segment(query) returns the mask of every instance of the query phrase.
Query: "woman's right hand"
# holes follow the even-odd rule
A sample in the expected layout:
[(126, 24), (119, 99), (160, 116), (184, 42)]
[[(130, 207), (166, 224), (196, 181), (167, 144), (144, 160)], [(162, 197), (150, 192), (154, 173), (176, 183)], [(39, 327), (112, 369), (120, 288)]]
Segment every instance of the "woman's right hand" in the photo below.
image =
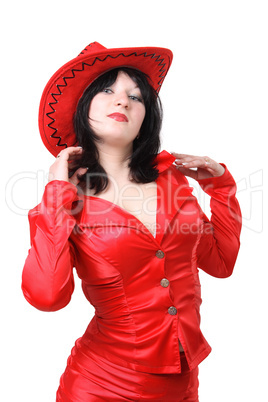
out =
[(69, 147), (62, 150), (57, 156), (54, 163), (51, 166), (49, 170), (49, 182), (53, 180), (59, 180), (69, 182), (75, 185), (79, 183), (78, 175), (82, 175), (87, 172), (87, 168), (78, 168), (74, 173), (70, 179), (69, 176), (69, 169), (73, 166), (76, 159), (80, 157), (83, 151), (81, 147)]

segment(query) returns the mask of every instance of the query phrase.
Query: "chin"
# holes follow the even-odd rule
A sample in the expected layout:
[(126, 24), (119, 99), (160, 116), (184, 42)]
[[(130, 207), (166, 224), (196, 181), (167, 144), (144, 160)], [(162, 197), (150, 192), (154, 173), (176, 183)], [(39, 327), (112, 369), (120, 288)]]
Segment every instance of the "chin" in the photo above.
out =
[(116, 133), (112, 133), (112, 132), (104, 134), (103, 134), (96, 132), (97, 135), (102, 139), (103, 143), (118, 145), (122, 146), (123, 145), (128, 146), (126, 145), (132, 144), (137, 135), (133, 136), (128, 135), (125, 133), (118, 133), (118, 130)]

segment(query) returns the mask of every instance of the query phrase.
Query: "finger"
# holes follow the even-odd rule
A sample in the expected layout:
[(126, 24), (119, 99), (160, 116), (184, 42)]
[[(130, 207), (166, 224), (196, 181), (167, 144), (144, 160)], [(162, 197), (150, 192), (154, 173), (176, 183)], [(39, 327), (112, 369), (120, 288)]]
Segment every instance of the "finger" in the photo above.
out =
[(177, 159), (181, 159), (185, 160), (187, 158), (195, 158), (197, 157), (192, 155), (186, 154), (184, 154), (172, 152), (171, 154)]
[(183, 166), (189, 168), (195, 168), (206, 167), (207, 163), (204, 159), (200, 159), (195, 157), (196, 158), (190, 158), (180, 159), (175, 161), (176, 165), (181, 166)]
[(197, 156), (186, 154), (171, 153), (176, 157), (175, 163), (177, 161), (179, 161), (190, 162), (194, 160), (203, 160), (208, 163), (213, 162), (213, 160), (207, 156)]
[(179, 165), (181, 164), (184, 166), (190, 167), (194, 167), (198, 168), (200, 167), (204, 168), (211, 167), (217, 163), (210, 158), (206, 156), (201, 157), (199, 156), (185, 156), (184, 158), (178, 159), (175, 160), (175, 163)]
[(83, 150), (82, 147), (69, 147), (64, 149), (57, 155), (56, 159), (60, 159), (59, 158), (67, 160), (71, 159), (76, 156), (81, 154)]
[[(175, 163), (177, 165), (187, 165), (191, 163), (195, 164), (196, 163), (197, 163), (196, 161), (203, 161), (205, 164), (205, 162), (202, 158), (202, 157), (190, 155), (186, 155), (176, 158)], [(200, 163), (200, 162), (198, 162), (198, 165), (199, 167)]]
[[(203, 157), (198, 156), (188, 155), (184, 154), (172, 153), (176, 158), (175, 163), (176, 167), (178, 167), (204, 169), (208, 172), (213, 176), (220, 176), (224, 173), (225, 169), (223, 166), (207, 156), (201, 156)], [(187, 175), (192, 177), (192, 173), (188, 173)]]
[(79, 180), (78, 176), (80, 176), (86, 173), (88, 169), (89, 168), (80, 168), (75, 171), (75, 172), (69, 180), (72, 184), (76, 185), (78, 184), (80, 180)]

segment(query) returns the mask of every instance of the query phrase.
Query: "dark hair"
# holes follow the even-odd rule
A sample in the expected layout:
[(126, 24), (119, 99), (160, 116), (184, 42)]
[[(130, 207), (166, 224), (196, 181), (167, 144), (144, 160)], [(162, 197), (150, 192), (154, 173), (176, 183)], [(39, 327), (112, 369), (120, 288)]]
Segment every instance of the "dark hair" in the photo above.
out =
[(90, 126), (88, 116), (89, 107), (91, 102), (95, 95), (113, 84), (116, 81), (119, 70), (127, 73), (132, 80), (137, 84), (141, 92), (146, 112), (145, 117), (140, 130), (138, 138), (133, 141), (133, 152), (130, 158), (129, 165), (132, 180), (138, 183), (147, 183), (156, 180), (158, 176), (158, 171), (153, 160), (159, 151), (160, 145), (160, 133), (162, 122), (162, 108), (160, 99), (155, 91), (149, 83), (145, 74), (138, 70), (125, 67), (121, 67), (109, 71), (97, 78), (84, 92), (78, 103), (74, 119), (74, 127), (78, 142), (83, 149), (83, 154), (76, 167), (87, 167), (89, 172), (79, 177), (80, 185), (94, 189), (96, 194), (104, 190), (108, 184), (108, 179), (107, 174), (99, 162), (99, 155), (96, 143), (101, 140), (94, 132)]

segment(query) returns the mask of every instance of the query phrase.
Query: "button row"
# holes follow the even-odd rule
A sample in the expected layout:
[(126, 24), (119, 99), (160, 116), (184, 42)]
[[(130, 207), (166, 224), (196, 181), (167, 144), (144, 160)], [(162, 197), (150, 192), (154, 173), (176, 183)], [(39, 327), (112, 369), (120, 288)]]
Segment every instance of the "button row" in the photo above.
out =
[[(163, 278), (160, 283), (163, 288), (167, 288), (168, 287), (170, 283), (168, 279), (164, 278)], [(177, 310), (176, 307), (172, 306), (168, 308), (168, 313), (173, 316), (177, 314)], [(155, 255), (156, 255), (157, 258), (161, 259), (165, 257), (165, 253), (161, 250), (157, 250)]]

